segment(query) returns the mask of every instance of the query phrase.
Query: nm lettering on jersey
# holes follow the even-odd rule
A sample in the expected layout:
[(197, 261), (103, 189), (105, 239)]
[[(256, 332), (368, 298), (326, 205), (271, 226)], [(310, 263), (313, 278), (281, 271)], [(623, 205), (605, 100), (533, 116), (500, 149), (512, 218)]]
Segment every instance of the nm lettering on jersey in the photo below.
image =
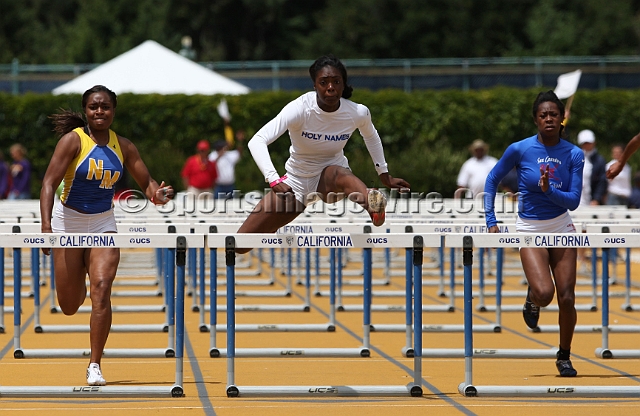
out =
[(83, 213), (99, 213), (107, 211), (112, 207), (114, 192), (114, 186), (121, 177), (123, 172), (123, 155), (115, 132), (109, 131), (109, 143), (104, 146), (99, 146), (79, 128), (74, 130), (80, 137), (81, 149), (78, 155), (70, 164), (65, 174), (64, 181), (64, 187), (61, 199), (64, 204)]

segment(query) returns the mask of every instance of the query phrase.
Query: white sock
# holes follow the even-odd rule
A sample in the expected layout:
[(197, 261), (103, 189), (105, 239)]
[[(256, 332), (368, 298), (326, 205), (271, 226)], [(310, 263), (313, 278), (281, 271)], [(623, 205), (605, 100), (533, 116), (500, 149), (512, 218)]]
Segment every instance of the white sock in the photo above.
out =
[(95, 368), (100, 369), (100, 365), (96, 363), (90, 363), (89, 367), (91, 368)]

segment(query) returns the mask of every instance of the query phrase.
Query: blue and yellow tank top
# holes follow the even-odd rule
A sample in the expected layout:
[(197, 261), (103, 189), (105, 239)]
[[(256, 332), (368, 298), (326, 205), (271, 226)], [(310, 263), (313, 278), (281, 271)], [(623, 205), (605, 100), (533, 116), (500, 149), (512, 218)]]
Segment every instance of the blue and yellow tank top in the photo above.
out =
[(63, 204), (80, 212), (89, 214), (105, 212), (112, 209), (114, 193), (114, 185), (122, 177), (124, 159), (116, 133), (109, 129), (109, 143), (104, 146), (99, 146), (86, 134), (82, 128), (73, 129), (80, 136), (81, 148), (79, 154), (74, 158), (68, 167), (64, 177), (64, 188), (60, 198)]

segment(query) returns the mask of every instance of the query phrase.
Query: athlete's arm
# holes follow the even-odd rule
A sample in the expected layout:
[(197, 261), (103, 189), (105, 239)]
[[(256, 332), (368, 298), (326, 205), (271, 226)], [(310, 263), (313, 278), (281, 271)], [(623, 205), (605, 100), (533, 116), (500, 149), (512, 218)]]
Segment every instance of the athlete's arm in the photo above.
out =
[[(52, 233), (51, 222), (55, 191), (58, 187), (63, 179), (67, 169), (71, 162), (78, 154), (80, 150), (80, 139), (77, 133), (72, 131), (61, 137), (57, 144), (46, 171), (42, 183), (40, 198), (41, 228), (42, 233)], [(50, 248), (43, 248), (42, 250), (45, 255), (50, 255)]]
[(571, 172), (570, 187), (568, 191), (562, 191), (551, 186), (545, 191), (545, 195), (554, 203), (557, 205), (570, 210), (575, 210), (579, 205), (581, 197), (583, 176), (584, 162), (584, 154), (578, 151), (572, 152), (572, 165)]
[(388, 167), (385, 158), (381, 139), (371, 120), (371, 115), (367, 107), (363, 105), (358, 105), (358, 110), (359, 121), (358, 128), (363, 138), (364, 142), (371, 157), (378, 175), (381, 175), (388, 172)]
[(607, 179), (613, 179), (620, 173), (630, 157), (640, 148), (640, 132), (630, 140), (626, 145), (622, 155), (619, 160), (613, 163), (609, 168), (606, 173)]
[(297, 102), (289, 102), (278, 115), (262, 127), (252, 138), (248, 143), (248, 147), (258, 167), (263, 174), (267, 183), (271, 183), (280, 177), (270, 157), (268, 146), (288, 130), (291, 125), (299, 121), (299, 114)]
[(495, 201), (498, 185), (502, 180), (516, 165), (521, 155), (514, 144), (511, 144), (505, 151), (503, 155), (498, 161), (494, 167), (487, 176), (485, 183), (484, 194), (485, 216), (487, 227), (490, 228), (498, 224), (495, 214)]

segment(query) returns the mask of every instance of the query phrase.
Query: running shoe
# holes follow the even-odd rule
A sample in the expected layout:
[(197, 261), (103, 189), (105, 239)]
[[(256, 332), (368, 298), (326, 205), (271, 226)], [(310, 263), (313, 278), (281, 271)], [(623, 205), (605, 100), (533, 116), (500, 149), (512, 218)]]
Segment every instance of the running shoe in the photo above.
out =
[(526, 299), (523, 309), (523, 314), (524, 320), (526, 324), (529, 328), (534, 329), (538, 327), (538, 323), (540, 314), (540, 307), (534, 304), (530, 299), (530, 287), (528, 287)]
[(568, 360), (563, 360), (557, 359), (556, 364), (556, 366), (558, 370), (561, 377), (575, 377), (577, 376), (577, 372), (573, 367), (570, 359)]
[(95, 363), (91, 363), (87, 370), (86, 376), (87, 380), (87, 384), (93, 386), (106, 386), (106, 381), (103, 377), (99, 365)]
[(387, 202), (386, 198), (383, 193), (375, 189), (371, 189), (368, 193), (368, 203), (369, 213), (372, 220), (373, 225), (377, 227), (382, 226), (385, 221), (385, 213)]

